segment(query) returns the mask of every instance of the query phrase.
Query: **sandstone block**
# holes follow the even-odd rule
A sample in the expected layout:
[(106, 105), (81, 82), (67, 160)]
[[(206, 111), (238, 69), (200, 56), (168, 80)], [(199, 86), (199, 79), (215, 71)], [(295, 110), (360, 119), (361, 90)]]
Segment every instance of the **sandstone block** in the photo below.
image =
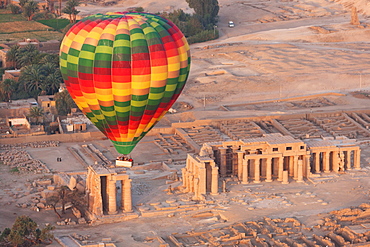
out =
[(51, 180), (49, 179), (45, 180), (36, 181), (36, 184), (39, 186), (46, 186), (51, 185)]
[(49, 198), (53, 196), (58, 196), (58, 192), (56, 191), (45, 190), (41, 192), (41, 194), (42, 198), (46, 198), (45, 199)]
[(78, 220), (78, 224), (86, 224), (86, 222), (85, 218), (79, 218)]
[(50, 185), (46, 187), (48, 188), (47, 189), (52, 191), (55, 190), (55, 186), (54, 185)]

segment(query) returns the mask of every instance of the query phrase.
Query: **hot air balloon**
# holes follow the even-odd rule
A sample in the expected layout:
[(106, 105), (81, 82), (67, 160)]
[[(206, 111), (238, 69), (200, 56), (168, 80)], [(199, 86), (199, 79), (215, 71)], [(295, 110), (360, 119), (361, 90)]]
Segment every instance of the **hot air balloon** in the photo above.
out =
[(122, 154), (129, 154), (135, 146), (145, 135), (167, 112), (179, 96), (186, 82), (190, 68), (190, 52), (189, 46), (182, 32), (170, 21), (154, 14), (131, 12), (116, 12), (104, 14), (98, 14), (87, 17), (75, 24), (66, 34), (61, 44), (60, 53), (60, 66), (64, 82), (71, 96), (81, 110), (102, 133), (112, 141), (117, 151)]

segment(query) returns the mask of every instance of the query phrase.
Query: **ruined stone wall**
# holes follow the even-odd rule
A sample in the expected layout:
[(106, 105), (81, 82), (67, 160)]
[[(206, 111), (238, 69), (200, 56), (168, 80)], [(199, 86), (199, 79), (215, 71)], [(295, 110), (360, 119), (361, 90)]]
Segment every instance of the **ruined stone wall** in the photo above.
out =
[(35, 142), (50, 141), (71, 142), (77, 142), (93, 140), (105, 138), (105, 136), (100, 132), (86, 132), (88, 133), (84, 133), (62, 134), (49, 135), (33, 136), (24, 136), (21, 138), (8, 138), (0, 139), (0, 144), (9, 144), (22, 143)]
[(19, 117), (27, 115), (29, 112), (29, 108), (23, 108), (13, 109), (9, 109), (1, 108), (0, 111), (0, 117)]

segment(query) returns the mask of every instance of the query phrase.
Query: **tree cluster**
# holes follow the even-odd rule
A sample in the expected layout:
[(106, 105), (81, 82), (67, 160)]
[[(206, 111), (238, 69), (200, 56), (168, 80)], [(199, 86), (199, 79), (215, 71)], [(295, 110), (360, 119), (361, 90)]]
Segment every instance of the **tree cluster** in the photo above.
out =
[(201, 21), (202, 21), (203, 25), (207, 26), (211, 25), (210, 29), (211, 28), (217, 23), (217, 18), (219, 10), (219, 5), (217, 0), (186, 0), (186, 1), (189, 5), (189, 7), (194, 9), (195, 13), (196, 16), (200, 17)]
[(7, 53), (7, 60), (14, 63), (15, 68), (21, 68), (20, 76), (18, 81), (10, 79), (6, 79), (0, 83), (0, 100), (5, 101), (33, 97), (37, 98), (38, 95), (54, 94), (54, 93), (58, 92), (60, 85), (63, 82), (59, 67), (59, 59), (57, 55), (48, 54), (39, 52), (35, 46), (30, 44), (21, 49), (19, 46), (13, 46)]
[(27, 216), (18, 216), (13, 224), (12, 228), (6, 228), (1, 232), (0, 239), (0, 246), (16, 246), (14, 247), (32, 246), (37, 245), (41, 243), (50, 243), (54, 236), (51, 232), (55, 228), (49, 225), (42, 229), (38, 228), (37, 223)]
[(211, 40), (218, 38), (218, 32), (216, 24), (217, 24), (219, 7), (217, 0), (186, 0), (189, 5), (189, 7), (194, 9), (195, 14), (191, 15), (184, 12), (183, 10), (179, 9), (169, 13), (166, 12), (161, 14), (160, 15), (172, 21), (184, 34), (187, 38), (189, 44)]
[[(84, 193), (78, 191), (77, 189), (71, 190), (66, 186), (62, 186), (57, 189), (57, 194), (48, 198), (47, 199), (47, 204), (51, 206), (58, 217), (60, 219), (62, 219), (62, 215), (65, 214), (66, 209), (66, 205), (67, 203), (71, 203), (73, 207), (77, 208), (80, 212), (83, 212), (86, 208), (86, 198), (84, 194)], [(60, 204), (61, 206), (61, 215), (57, 210), (57, 205)]]
[(55, 94), (54, 100), (56, 101), (56, 109), (58, 113), (58, 115), (65, 116), (70, 113), (72, 108), (77, 108), (76, 104), (75, 103), (71, 97), (67, 90), (65, 90), (61, 92)]
[(43, 108), (37, 107), (31, 107), (29, 110), (28, 118), (29, 117), (32, 121), (30, 122), (36, 122), (34, 123), (39, 124), (41, 122), (40, 119), (43, 119), (44, 113)]
[(80, 11), (79, 11), (75, 8), (80, 4), (79, 0), (68, 0), (65, 7), (62, 11), (64, 13), (68, 14), (71, 23), (75, 23), (77, 15)]

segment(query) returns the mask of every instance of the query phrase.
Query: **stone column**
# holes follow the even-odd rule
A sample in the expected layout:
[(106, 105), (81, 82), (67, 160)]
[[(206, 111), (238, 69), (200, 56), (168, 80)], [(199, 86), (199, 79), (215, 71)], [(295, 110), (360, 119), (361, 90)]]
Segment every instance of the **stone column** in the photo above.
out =
[(350, 170), (351, 170), (351, 150), (347, 150), (345, 153), (345, 169)]
[(283, 171), (283, 177), (282, 184), (289, 184), (289, 176), (288, 171)]
[(199, 180), (200, 179), (196, 178), (194, 180), (194, 195), (193, 200), (198, 200), (200, 199), (199, 186)]
[(272, 182), (272, 159), (270, 158), (266, 158), (266, 180), (264, 181), (268, 182)]
[(122, 180), (121, 183), (122, 189), (122, 193), (121, 198), (122, 196), (122, 202), (123, 208), (122, 208), (124, 212), (131, 212), (132, 210), (132, 201), (131, 184), (132, 179), (128, 179), (126, 180)]
[(238, 169), (239, 157), (238, 152), (239, 147), (237, 146), (233, 146), (232, 148), (231, 146), (232, 152), (231, 164), (232, 171), (231, 175), (233, 176), (237, 176), (238, 174), (236, 170), (237, 167)]
[(194, 192), (194, 178), (195, 180), (194, 175), (190, 175), (189, 178), (189, 191), (187, 192), (192, 192), (190, 193)]
[(303, 177), (309, 177), (311, 173), (311, 172), (310, 156), (309, 155), (305, 155), (304, 157), (303, 172)]
[(218, 193), (218, 174), (219, 176), (218, 172), (219, 168), (217, 167), (212, 167), (212, 173), (211, 190), (211, 194), (213, 195), (217, 195)]
[(294, 170), (295, 160), (295, 156), (289, 156), (289, 165), (288, 169), (289, 173), (288, 172), (289, 176), (294, 177)]
[(254, 183), (258, 183), (262, 182), (260, 180), (260, 159), (254, 159)]
[(248, 159), (244, 158), (243, 160), (242, 173), (242, 184), (248, 184)]
[(302, 183), (300, 182), (304, 182), (303, 179), (303, 160), (298, 160), (297, 169), (298, 167), (297, 172), (297, 182)]
[(220, 172), (221, 177), (225, 177), (226, 175), (226, 152), (227, 148), (221, 147), (219, 148), (220, 154)]
[(360, 158), (360, 149), (358, 148), (354, 150), (354, 168), (355, 170), (359, 170), (361, 169)]
[(188, 187), (187, 174), (187, 169), (185, 168), (180, 169), (182, 170), (182, 176), (183, 186), (185, 189), (186, 191)]
[(294, 168), (293, 175), (293, 179), (296, 180), (298, 179), (298, 158), (299, 158), (296, 154), (293, 158), (293, 170)]
[(345, 166), (344, 164), (345, 158), (344, 153), (345, 152), (341, 151), (339, 153), (339, 171), (343, 171), (342, 172), (345, 170)]
[(192, 183), (190, 175), (191, 177), (191, 173), (188, 171), (186, 171), (186, 177), (185, 175), (187, 187), (186, 188), (186, 192), (191, 192), (192, 188)]
[(281, 181), (283, 181), (283, 177), (284, 161), (284, 157), (280, 157), (278, 158), (279, 160), (279, 165), (278, 169), (279, 169), (278, 175), (278, 179), (276, 180)]
[(116, 190), (116, 180), (111, 176), (110, 175), (110, 180), (108, 180), (108, 201), (108, 214), (117, 214), (117, 207)]
[(278, 171), (279, 163), (279, 159), (277, 157), (273, 157), (273, 177), (278, 177)]
[(326, 173), (330, 173), (330, 152), (323, 152), (324, 158), (323, 157), (324, 161), (324, 172)]
[(206, 194), (206, 169), (202, 167), (200, 167), (198, 173), (199, 171), (199, 176), (197, 177), (201, 178), (199, 180), (199, 194)]
[(336, 173), (339, 171), (339, 156), (338, 158), (339, 152), (337, 151), (333, 151), (332, 162), (333, 172), (337, 172)]
[(320, 152), (316, 152), (315, 155), (315, 173), (319, 173), (321, 172), (320, 165)]
[(125, 199), (124, 186), (125, 180), (122, 180), (120, 181), (121, 185), (121, 205), (120, 209), (124, 210), (124, 203)]
[(243, 160), (244, 152), (242, 151), (237, 151), (238, 159), (238, 180), (242, 180), (242, 172)]

